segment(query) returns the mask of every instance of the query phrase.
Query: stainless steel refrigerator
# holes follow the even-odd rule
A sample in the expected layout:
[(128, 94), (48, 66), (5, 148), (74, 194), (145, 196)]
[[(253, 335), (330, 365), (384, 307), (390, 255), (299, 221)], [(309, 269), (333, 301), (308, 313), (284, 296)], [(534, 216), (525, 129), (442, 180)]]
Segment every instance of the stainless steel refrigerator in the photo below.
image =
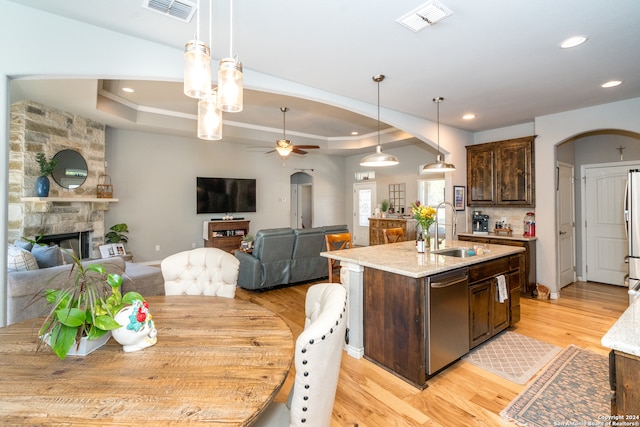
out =
[(629, 288), (629, 298), (630, 304), (640, 297), (640, 169), (629, 169), (626, 190), (624, 212), (628, 244), (628, 253), (627, 260), (629, 268), (628, 278)]

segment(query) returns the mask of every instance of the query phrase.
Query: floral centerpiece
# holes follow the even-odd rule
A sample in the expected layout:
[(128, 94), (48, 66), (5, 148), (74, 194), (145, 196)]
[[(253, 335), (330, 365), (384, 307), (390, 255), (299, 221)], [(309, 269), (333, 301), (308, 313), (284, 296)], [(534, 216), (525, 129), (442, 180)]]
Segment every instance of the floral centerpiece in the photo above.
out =
[(421, 231), (419, 231), (418, 240), (425, 240), (429, 243), (429, 230), (431, 226), (435, 221), (437, 210), (430, 206), (423, 205), (419, 202), (421, 201), (417, 201), (412, 204), (412, 210), (413, 218), (417, 221), (421, 228)]

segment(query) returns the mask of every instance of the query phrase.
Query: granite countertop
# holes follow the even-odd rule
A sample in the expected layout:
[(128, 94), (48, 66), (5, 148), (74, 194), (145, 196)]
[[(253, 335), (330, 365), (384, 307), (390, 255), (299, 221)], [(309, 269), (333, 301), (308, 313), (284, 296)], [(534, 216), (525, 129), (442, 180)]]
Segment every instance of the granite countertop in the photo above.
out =
[(515, 240), (522, 241), (533, 241), (537, 240), (537, 237), (531, 237), (519, 235), (514, 235), (510, 236), (504, 235), (497, 235), (492, 232), (485, 234), (474, 234), (470, 232), (459, 232), (458, 235), (461, 236), (467, 236), (483, 238), (481, 237), (487, 237), (495, 239)]
[[(489, 250), (481, 255), (470, 256), (463, 258), (439, 255), (432, 252), (418, 253), (416, 249), (415, 241), (397, 243), (355, 248), (321, 253), (322, 256), (394, 273), (414, 278), (419, 278), (446, 271), (451, 270), (518, 253), (525, 250), (521, 247), (490, 244), (476, 245)], [(447, 248), (460, 247), (472, 248), (475, 243), (455, 240), (446, 245)]]
[(602, 345), (609, 348), (640, 357), (640, 299), (637, 299), (634, 303), (629, 306), (615, 323), (603, 337), (601, 340)]

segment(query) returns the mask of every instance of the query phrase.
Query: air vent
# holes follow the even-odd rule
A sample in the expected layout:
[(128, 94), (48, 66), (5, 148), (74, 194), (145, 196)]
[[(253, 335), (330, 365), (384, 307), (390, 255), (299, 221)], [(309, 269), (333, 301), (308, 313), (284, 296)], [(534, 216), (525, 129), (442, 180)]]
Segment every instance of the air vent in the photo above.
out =
[(143, 8), (148, 9), (179, 20), (185, 22), (190, 22), (191, 19), (196, 11), (196, 4), (183, 0), (143, 0)]
[(433, 0), (420, 6), (396, 20), (397, 22), (415, 32), (416, 32), (445, 18), (453, 14), (454, 13), (441, 3), (437, 1)]

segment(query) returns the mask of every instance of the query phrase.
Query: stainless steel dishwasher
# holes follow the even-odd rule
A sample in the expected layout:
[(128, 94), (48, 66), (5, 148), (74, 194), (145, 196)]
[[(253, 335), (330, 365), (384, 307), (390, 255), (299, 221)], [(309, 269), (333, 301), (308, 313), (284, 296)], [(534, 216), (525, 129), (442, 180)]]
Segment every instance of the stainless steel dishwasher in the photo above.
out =
[(425, 313), (426, 319), (426, 362), (427, 374), (431, 375), (458, 359), (469, 351), (469, 317), (468, 268), (462, 268), (428, 277), (426, 281), (426, 309)]

